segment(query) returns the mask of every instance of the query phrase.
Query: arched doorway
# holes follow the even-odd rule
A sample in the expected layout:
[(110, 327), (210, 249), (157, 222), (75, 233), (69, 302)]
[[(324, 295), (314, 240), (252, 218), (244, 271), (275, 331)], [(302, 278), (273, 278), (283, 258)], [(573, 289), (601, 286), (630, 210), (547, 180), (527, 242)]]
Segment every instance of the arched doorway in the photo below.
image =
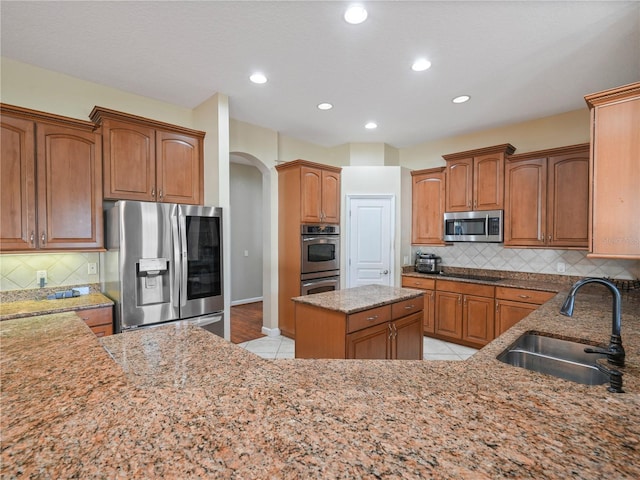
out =
[(268, 335), (276, 335), (280, 333), (277, 327), (277, 311), (277, 297), (271, 293), (276, 290), (272, 286), (277, 280), (277, 275), (274, 279), (271, 266), (277, 262), (277, 224), (273, 221), (272, 206), (271, 172), (267, 166), (253, 155), (241, 152), (230, 152), (230, 216), (229, 221), (231, 232), (230, 252), (231, 256), (231, 306), (258, 301), (263, 301), (262, 316), (262, 333)]

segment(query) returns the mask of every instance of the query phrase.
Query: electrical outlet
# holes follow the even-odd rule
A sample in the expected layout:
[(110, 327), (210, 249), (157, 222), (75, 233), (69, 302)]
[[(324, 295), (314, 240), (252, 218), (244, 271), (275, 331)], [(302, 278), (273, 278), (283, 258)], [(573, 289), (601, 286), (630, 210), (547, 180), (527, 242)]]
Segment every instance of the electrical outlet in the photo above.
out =
[(566, 271), (566, 264), (563, 262), (558, 262), (557, 265), (557, 272), (560, 273), (565, 273)]
[(93, 275), (97, 274), (97, 264), (95, 263), (88, 263), (88, 274)]
[(244, 257), (248, 257), (249, 255), (249, 254), (248, 250), (244, 250)]
[(39, 286), (42, 277), (43, 281), (44, 279), (44, 284), (48, 283), (47, 282), (47, 271), (45, 270), (40, 270), (36, 272), (36, 282)]

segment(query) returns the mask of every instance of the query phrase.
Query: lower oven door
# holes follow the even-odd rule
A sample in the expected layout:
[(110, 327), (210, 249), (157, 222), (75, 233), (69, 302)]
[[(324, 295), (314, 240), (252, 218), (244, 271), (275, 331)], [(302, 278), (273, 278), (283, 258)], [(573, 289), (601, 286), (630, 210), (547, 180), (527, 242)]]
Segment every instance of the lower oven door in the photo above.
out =
[(306, 280), (301, 281), (301, 295), (307, 295), (324, 292), (338, 290), (339, 288), (339, 276), (334, 276), (330, 277), (325, 277), (316, 279)]

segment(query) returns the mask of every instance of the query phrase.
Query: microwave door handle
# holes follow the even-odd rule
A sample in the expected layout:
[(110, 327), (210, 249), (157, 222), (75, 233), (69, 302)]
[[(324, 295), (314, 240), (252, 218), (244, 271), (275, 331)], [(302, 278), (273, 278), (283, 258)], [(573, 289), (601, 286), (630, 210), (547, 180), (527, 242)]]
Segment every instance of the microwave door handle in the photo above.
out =
[(174, 264), (173, 281), (173, 288), (172, 303), (175, 308), (179, 307), (179, 297), (181, 293), (180, 284), (181, 269), (180, 248), (180, 239), (178, 221), (178, 217), (175, 215), (171, 215), (171, 222)]
[(489, 215), (488, 213), (485, 217), (485, 236), (489, 237), (489, 228), (488, 230), (489, 224)]

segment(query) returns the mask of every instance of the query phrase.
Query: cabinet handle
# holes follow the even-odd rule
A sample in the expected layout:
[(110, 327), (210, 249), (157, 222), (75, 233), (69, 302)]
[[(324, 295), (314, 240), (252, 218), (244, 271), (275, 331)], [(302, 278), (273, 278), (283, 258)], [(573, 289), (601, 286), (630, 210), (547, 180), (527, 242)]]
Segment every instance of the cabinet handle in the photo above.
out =
[(388, 325), (389, 333), (389, 337), (388, 337), (390, 341), (393, 337), (393, 329), (391, 324)]
[(433, 300), (435, 296), (435, 292), (432, 291), (430, 295), (431, 299)]
[(474, 208), (477, 208), (477, 200), (474, 200)]
[(46, 236), (44, 232), (42, 232), (41, 239), (42, 246), (43, 245), (47, 244), (46, 243)]
[(411, 304), (412, 305), (406, 306), (404, 308), (405, 310), (409, 310), (415, 308), (415, 305)]
[(496, 314), (499, 310), (499, 307), (500, 305), (498, 301), (496, 301)]
[(378, 315), (372, 315), (374, 316), (367, 317), (366, 320), (371, 321), (372, 321), (378, 318)]
[(394, 323), (393, 326), (394, 335), (397, 339), (398, 332), (397, 334), (397, 327)]
[(461, 302), (461, 296), (459, 296), (458, 299), (458, 303), (460, 306)]
[(163, 197), (163, 192), (161, 188), (159, 191), (159, 198), (162, 199)]
[(523, 294), (519, 294), (518, 297), (521, 298), (530, 298), (530, 296), (528, 295)]
[(151, 192), (151, 196), (155, 198), (156, 193), (155, 192), (155, 187), (153, 187)]
[(34, 243), (35, 235), (33, 231), (32, 231), (30, 235), (30, 243), (32, 244)]
[(552, 239), (552, 235), (549, 235), (548, 237), (548, 241), (551, 241)]

